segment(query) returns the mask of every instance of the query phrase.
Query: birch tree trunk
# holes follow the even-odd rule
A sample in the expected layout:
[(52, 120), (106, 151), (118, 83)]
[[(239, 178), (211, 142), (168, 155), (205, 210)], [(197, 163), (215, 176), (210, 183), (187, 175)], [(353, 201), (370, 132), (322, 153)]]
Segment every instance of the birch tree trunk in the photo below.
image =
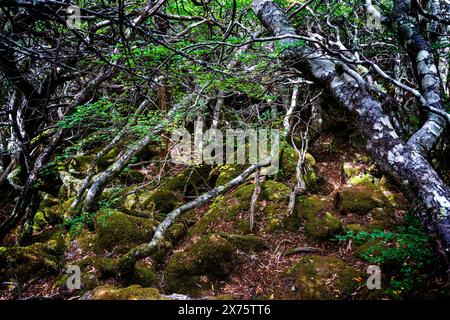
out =
[[(368, 86), (364, 80), (344, 63), (308, 46), (296, 46), (295, 38), (287, 35), (295, 35), (295, 31), (287, 18), (275, 3), (269, 0), (253, 0), (252, 5), (253, 10), (266, 29), (276, 36), (285, 36), (281, 41), (288, 46), (283, 58), (285, 64), (300, 71), (310, 80), (315, 82), (328, 90), (335, 99), (345, 108), (353, 113), (363, 136), (367, 149), (383, 171), (394, 177), (417, 205), (418, 216), (431, 234), (437, 240), (438, 250), (448, 265), (450, 252), (450, 190), (419, 150), (423, 147), (422, 139), (410, 139), (409, 143), (400, 139), (389, 118), (383, 110), (381, 103), (369, 93)], [(430, 93), (428, 98), (430, 103), (435, 101), (434, 93)], [(429, 122), (419, 131), (428, 132)], [(423, 66), (424, 59), (419, 59), (419, 65)], [(432, 138), (440, 135), (436, 132)]]

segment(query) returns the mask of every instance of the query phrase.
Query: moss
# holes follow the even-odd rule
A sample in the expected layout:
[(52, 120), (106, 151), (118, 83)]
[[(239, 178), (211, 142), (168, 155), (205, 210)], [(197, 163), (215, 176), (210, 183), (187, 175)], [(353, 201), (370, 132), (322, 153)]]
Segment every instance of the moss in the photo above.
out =
[(361, 283), (361, 275), (359, 271), (349, 266), (339, 258), (328, 256), (318, 256), (315, 255), (304, 258), (291, 269), (291, 272), (296, 274), (295, 283), (296, 292), (295, 293), (296, 298), (305, 300), (316, 299), (342, 299), (347, 297), (354, 292)]
[(307, 195), (305, 196), (297, 196), (294, 211), (299, 218), (301, 219), (312, 214), (315, 214), (323, 210), (328, 206), (329, 202), (328, 198), (321, 197), (317, 195)]
[(340, 190), (336, 195), (335, 199), (338, 210), (342, 213), (348, 213), (348, 212), (360, 214), (365, 214), (377, 207), (389, 207), (390, 205), (388, 200), (381, 190), (371, 183), (365, 183), (354, 186), (346, 187)]
[(370, 227), (374, 229), (385, 230), (396, 230), (400, 223), (399, 222), (396, 218), (394, 212), (391, 208), (375, 208), (369, 212), (369, 216), (373, 219), (370, 223)]
[(342, 222), (330, 212), (324, 212), (326, 208), (330, 205), (330, 200), (327, 198), (321, 197), (317, 195), (306, 195), (304, 196), (297, 196), (294, 211), (295, 209), (296, 216), (303, 224), (307, 235), (314, 240), (323, 240), (328, 239), (339, 233), (343, 230)]
[(182, 223), (176, 223), (171, 226), (168, 229), (166, 235), (167, 233), (167, 238), (174, 244), (176, 244), (182, 240), (187, 234), (187, 230), (186, 226)]
[(88, 230), (84, 229), (81, 229), (78, 234), (77, 234), (75, 239), (77, 242), (79, 247), (84, 251), (91, 251), (95, 245), (96, 235)]
[[(231, 224), (236, 231), (242, 234), (246, 234), (250, 232), (248, 218), (243, 219), (241, 214), (249, 212), (250, 206), (250, 202), (255, 188), (254, 184), (240, 185), (235, 191), (228, 195), (219, 197), (213, 202), (208, 211), (190, 230), (190, 234), (204, 234), (217, 231), (215, 227), (226, 224)], [(288, 212), (287, 209), (290, 190), (287, 186), (280, 182), (267, 180), (261, 183), (261, 192), (258, 199), (258, 204), (264, 203), (263, 217), (256, 216), (257, 219), (264, 219), (266, 222), (266, 230), (271, 231), (285, 227)]]
[[(285, 143), (281, 149), (280, 154), (280, 171), (277, 177), (283, 181), (295, 179), (297, 163), (299, 158), (298, 154), (294, 148)], [(314, 158), (311, 154), (307, 153), (305, 156), (304, 171), (302, 174), (302, 177), (308, 190), (314, 190), (317, 185), (317, 181), (318, 179), (316, 174), (315, 169), (316, 162)]]
[(105, 285), (106, 286), (101, 286), (94, 289), (91, 294), (93, 300), (171, 300), (162, 296), (157, 289), (153, 288), (144, 288), (138, 285), (134, 285), (124, 288), (118, 288), (113, 286)]
[(206, 190), (210, 188), (209, 182), (211, 169), (211, 166), (205, 165), (198, 165), (200, 166), (190, 167), (186, 169), (174, 177), (169, 177), (163, 180), (160, 190), (161, 189), (167, 190), (178, 193), (182, 195), (197, 195)]
[(358, 223), (354, 223), (356, 224), (347, 224), (345, 227), (346, 230), (351, 231), (355, 234), (358, 234), (360, 232), (367, 232), (371, 229)]
[(149, 207), (153, 208), (155, 212), (168, 213), (177, 208), (182, 202), (182, 197), (178, 194), (172, 191), (161, 189), (163, 190), (158, 190), (154, 192), (144, 201), (143, 206), (148, 209)]
[(207, 282), (225, 279), (234, 267), (235, 261), (234, 249), (230, 242), (219, 236), (214, 235), (207, 235), (201, 238), (195, 243), (184, 251), (174, 254), (170, 259), (164, 271), (165, 287), (168, 292), (187, 293), (195, 294), (199, 289), (198, 285), (201, 285), (203, 276), (207, 278)]
[(222, 185), (228, 182), (238, 176), (242, 170), (242, 166), (241, 165), (227, 164), (223, 165), (218, 168), (219, 172), (218, 178), (217, 179), (215, 185), (218, 186)]
[(35, 215), (34, 219), (33, 230), (36, 232), (40, 231), (44, 229), (50, 225), (56, 225), (62, 223), (64, 219), (70, 212), (70, 206), (73, 201), (73, 197), (59, 203), (57, 199), (45, 193), (42, 200), (41, 200), (39, 208)]
[(66, 237), (63, 233), (62, 231), (55, 231), (51, 236), (44, 244), (45, 246), (45, 250), (49, 253), (58, 257), (62, 256), (65, 252), (67, 248), (67, 242)]
[(108, 153), (98, 160), (97, 165), (98, 170), (105, 170), (112, 164), (113, 164), (116, 158), (119, 154), (121, 150), (120, 148), (113, 148), (113, 149), (108, 152)]
[(349, 162), (345, 162), (342, 167), (343, 174), (345, 179), (346, 183), (350, 185), (354, 185), (374, 182), (374, 178), (371, 174), (367, 172), (366, 167), (364, 164), (357, 164)]
[(311, 238), (318, 241), (323, 240), (329, 239), (343, 231), (343, 226), (342, 222), (331, 213), (327, 212), (323, 214), (310, 214), (305, 216), (304, 225), (305, 233)]
[(13, 246), (15, 247), (0, 247), (0, 278), (4, 277), (6, 279), (16, 279), (22, 282), (24, 282), (47, 273), (55, 273), (58, 271), (59, 267), (58, 259), (53, 255), (49, 253), (49, 249), (42, 243), (36, 243), (26, 247)]
[(157, 278), (156, 274), (152, 267), (149, 267), (145, 262), (141, 261), (139, 261), (136, 265), (134, 271), (129, 280), (131, 284), (136, 284), (140, 285), (144, 287), (148, 287), (156, 284), (158, 279)]
[(114, 248), (121, 250), (126, 250), (133, 246), (146, 242), (150, 240), (158, 223), (152, 219), (136, 217), (128, 215), (113, 209), (105, 209), (98, 212), (95, 217), (94, 221), (96, 233), (95, 246), (95, 250), (100, 252), (106, 250), (110, 250)]
[(288, 187), (282, 183), (271, 180), (266, 180), (268, 181), (264, 181), (261, 185), (261, 191), (260, 196), (262, 200), (275, 201), (280, 201), (288, 199), (291, 191), (289, 187)]
[(33, 224), (33, 231), (37, 232), (42, 230), (46, 228), (48, 226), (48, 222), (46, 220), (42, 211), (37, 211), (34, 217)]
[(96, 155), (83, 155), (74, 158), (69, 161), (68, 172), (77, 176), (86, 174), (89, 168), (91, 163), (95, 156)]
[(264, 242), (260, 237), (253, 235), (246, 235), (232, 234), (220, 233), (220, 236), (226, 239), (236, 248), (245, 252), (259, 252), (267, 248)]
[[(94, 273), (82, 272), (81, 271), (80, 278), (81, 292), (83, 292), (91, 290), (98, 286), (99, 286), (100, 283), (97, 277)], [(70, 275), (69, 274), (65, 274), (61, 276), (53, 283), (53, 287), (60, 290), (67, 290), (67, 281)]]

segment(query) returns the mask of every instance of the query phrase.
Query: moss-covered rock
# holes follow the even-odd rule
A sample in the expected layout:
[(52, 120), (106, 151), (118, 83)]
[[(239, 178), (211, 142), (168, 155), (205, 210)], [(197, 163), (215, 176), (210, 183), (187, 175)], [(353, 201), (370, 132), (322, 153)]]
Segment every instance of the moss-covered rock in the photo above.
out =
[(371, 219), (369, 226), (373, 229), (386, 230), (396, 230), (401, 223), (395, 216), (394, 210), (390, 208), (376, 208), (372, 210), (368, 214)]
[[(296, 170), (297, 165), (299, 157), (295, 149), (287, 144), (283, 144), (283, 146), (280, 151), (280, 170), (278, 176), (282, 181), (295, 180)], [(318, 178), (316, 174), (315, 169), (316, 162), (314, 158), (311, 154), (307, 153), (305, 156), (305, 161), (303, 167), (302, 177), (308, 190), (314, 190), (316, 187)]]
[(325, 210), (329, 207), (331, 202), (329, 198), (323, 197), (316, 195), (306, 195), (304, 196), (298, 196), (296, 199), (295, 210), (296, 216), (304, 226), (305, 233), (313, 240), (325, 240), (330, 238), (339, 233), (343, 230), (343, 223), (332, 213)]
[(331, 213), (329, 211), (324, 213), (306, 215), (303, 223), (306, 235), (308, 235), (311, 239), (319, 241), (329, 239), (343, 231), (343, 226), (342, 222)]
[(167, 238), (174, 244), (176, 244), (182, 240), (187, 234), (188, 230), (184, 224), (182, 223), (175, 223), (170, 227), (169, 227), (166, 233), (167, 234)]
[(205, 165), (198, 165), (200, 166), (190, 167), (184, 170), (180, 173), (175, 176), (164, 179), (160, 188), (161, 189), (167, 190), (178, 193), (182, 195), (197, 195), (201, 193), (206, 190), (211, 189), (210, 180), (211, 166)]
[(353, 186), (345, 187), (336, 193), (335, 204), (340, 213), (350, 213), (365, 214), (377, 207), (389, 207), (390, 205), (388, 200), (382, 191), (372, 183), (364, 183)]
[(168, 292), (187, 293), (197, 293), (202, 283), (206, 284), (211, 281), (222, 280), (226, 278), (233, 268), (235, 263), (235, 256), (234, 249), (231, 243), (218, 235), (213, 234), (202, 237), (194, 244), (182, 252), (175, 253), (170, 259), (164, 271), (165, 288)]
[[(241, 234), (245, 234), (250, 233), (248, 217), (247, 216), (255, 186), (254, 184), (240, 185), (236, 190), (228, 195), (218, 197), (212, 204), (209, 210), (190, 230), (190, 234), (204, 234), (217, 231), (217, 226), (229, 225), (232, 231)], [(263, 205), (263, 216), (256, 215), (256, 219), (264, 219), (266, 231), (273, 231), (282, 228), (287, 224), (288, 212), (288, 205), (290, 190), (287, 186), (280, 182), (268, 180), (261, 183), (261, 190), (256, 207)]]
[(0, 279), (16, 279), (23, 282), (48, 273), (58, 273), (59, 265), (57, 257), (53, 255), (54, 249), (49, 249), (44, 243), (35, 243), (26, 247), (13, 246), (15, 247), (0, 247)]
[[(81, 292), (84, 292), (92, 290), (101, 284), (96, 274), (91, 272), (81, 272), (80, 277), (80, 288)], [(69, 278), (70, 274), (64, 274), (58, 278), (53, 284), (53, 287), (62, 291), (64, 291), (69, 290), (67, 286), (67, 281)]]
[(147, 198), (143, 204), (145, 208), (153, 208), (155, 212), (164, 213), (168, 213), (180, 206), (182, 202), (182, 196), (172, 191), (161, 189), (163, 190), (158, 190), (154, 192)]
[(162, 189), (154, 190), (150, 190), (142, 189), (144, 190), (139, 190), (128, 195), (122, 202), (118, 204), (118, 207), (121, 207), (129, 211), (138, 211), (146, 213), (146, 216), (150, 217), (157, 213), (168, 213), (170, 212), (182, 204), (183, 197), (179, 194), (170, 190)]
[(330, 203), (330, 199), (316, 195), (306, 195), (304, 196), (297, 196), (294, 211), (299, 218), (301, 219), (312, 214), (318, 213), (324, 210)]
[(154, 229), (158, 224), (155, 220), (131, 216), (114, 209), (105, 209), (98, 212), (95, 217), (94, 222), (96, 232), (95, 249), (98, 252), (111, 250), (111, 249), (115, 248), (120, 251), (129, 249), (131, 247), (149, 241), (153, 235)]
[(267, 248), (263, 240), (259, 237), (255, 235), (246, 235), (232, 234), (220, 233), (220, 236), (226, 239), (237, 249), (241, 250), (245, 252), (259, 252)]
[(371, 183), (375, 181), (375, 179), (367, 170), (367, 166), (363, 163), (345, 162), (342, 167), (343, 176), (347, 184), (351, 185), (355, 185), (363, 183)]
[(157, 289), (153, 288), (144, 288), (138, 285), (134, 285), (124, 288), (120, 288), (108, 285), (104, 285), (96, 288), (91, 292), (90, 298), (93, 300), (171, 300), (162, 296)]
[(156, 274), (152, 266), (147, 265), (144, 261), (139, 261), (136, 265), (132, 275), (129, 277), (128, 281), (132, 284), (137, 284), (146, 287), (152, 286), (156, 284), (158, 279)]
[(70, 160), (69, 161), (68, 168), (68, 172), (73, 175), (79, 177), (86, 174), (89, 168), (91, 163), (96, 155), (91, 154), (93, 155), (83, 155), (75, 157)]
[(58, 198), (61, 199), (66, 199), (71, 197), (75, 197), (77, 192), (81, 187), (83, 182), (83, 179), (74, 177), (73, 175), (68, 172), (64, 171), (60, 171), (59, 174), (60, 179), (63, 185), (61, 187), (58, 194)]
[(62, 223), (65, 217), (69, 216), (70, 212), (70, 206), (73, 201), (73, 198), (70, 198), (65, 201), (60, 202), (55, 198), (48, 194), (44, 194), (40, 203), (39, 208), (35, 215), (34, 219), (33, 230), (37, 232), (42, 230), (50, 225), (56, 225)]
[(230, 181), (240, 174), (242, 171), (242, 166), (240, 165), (230, 164), (227, 164), (223, 165), (218, 168), (219, 174), (217, 179), (215, 185), (218, 186), (222, 185)]
[(289, 270), (289, 274), (295, 275), (295, 298), (305, 300), (318, 300), (341, 299), (346, 298), (355, 291), (357, 287), (361, 285), (362, 278), (360, 272), (347, 264), (339, 258), (328, 256), (322, 256), (313, 255), (304, 258)]
[(347, 231), (351, 231), (355, 234), (357, 234), (361, 232), (366, 232), (370, 231), (370, 228), (366, 226), (364, 226), (358, 223), (357, 223), (346, 224), (345, 228)]

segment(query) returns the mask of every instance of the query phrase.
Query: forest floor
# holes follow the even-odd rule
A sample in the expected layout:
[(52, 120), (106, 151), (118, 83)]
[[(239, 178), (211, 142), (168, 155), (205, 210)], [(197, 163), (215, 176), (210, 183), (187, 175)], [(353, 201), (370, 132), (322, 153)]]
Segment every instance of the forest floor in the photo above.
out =
[[(391, 288), (391, 282), (402, 278), (401, 268), (386, 264), (388, 275), (383, 275), (383, 290), (373, 293), (366, 288), (367, 270), (371, 258), (385, 252), (377, 247), (364, 259), (356, 250), (362, 246), (354, 244), (358, 239), (338, 241), (335, 235), (318, 240), (305, 231), (305, 222), (300, 218), (300, 224), (294, 231), (287, 228), (269, 229), (268, 224), (272, 221), (266, 210), (274, 200), (262, 198), (257, 205), (255, 234), (263, 244), (263, 250), (244, 250), (238, 246), (234, 253), (235, 260), (240, 261), (229, 266), (229, 261), (212, 261), (212, 268), (226, 268), (227, 276), (212, 280), (211, 271), (203, 262), (194, 262), (202, 271), (185, 270), (180, 272), (192, 272), (195, 280), (194, 289), (190, 288), (176, 292), (167, 289), (166, 282), (167, 270), (174, 256), (190, 252), (193, 245), (209, 234), (237, 234), (236, 223), (226, 219), (215, 221), (205, 233), (192, 231), (213, 208), (215, 204), (208, 204), (188, 214), (191, 222), (186, 224), (186, 231), (179, 240), (174, 241), (173, 252), (157, 264), (149, 257), (141, 263), (155, 274), (150, 287), (156, 288), (162, 297), (172, 297), (170, 293), (186, 294), (178, 297), (232, 299), (359, 299), (372, 298), (376, 299), (445, 297), (448, 292), (443, 275), (436, 266), (419, 269), (412, 275), (422, 278), (420, 285), (403, 291), (401, 285)], [(359, 148), (350, 144), (347, 137), (330, 133), (322, 135), (309, 151), (315, 160), (314, 169), (317, 177), (316, 186), (302, 197), (318, 197), (328, 199), (316, 215), (322, 220), (324, 211), (339, 220), (342, 227), (336, 234), (344, 234), (350, 230), (363, 230), (370, 233), (373, 224), (379, 222), (372, 212), (363, 214), (356, 212), (342, 213), (336, 200), (339, 193), (350, 186), (344, 168), (346, 164), (352, 164), (359, 178), (369, 176), (377, 181), (382, 178), (367, 155)], [(68, 290), (63, 283), (66, 278), (63, 266), (76, 265), (93, 258), (120, 257), (120, 249), (105, 250), (100, 253), (95, 248), (97, 235), (91, 231), (81, 231), (83, 237), (65, 232), (66, 247), (56, 272), (37, 272), (37, 276), (22, 283), (6, 281), (0, 294), (0, 299), (75, 299), (84, 298), (88, 292), (96, 292), (97, 288), (124, 288), (136, 284), (147, 286), (143, 282), (102, 275), (95, 263), (83, 263), (82, 273), (95, 283), (81, 290)], [(389, 207), (389, 215), (384, 232), (394, 231), (398, 227), (404, 226), (404, 219), (410, 208), (402, 193), (390, 184), (388, 194), (395, 194), (395, 205)], [(239, 221), (249, 220), (249, 211), (245, 208), (239, 212)], [(377, 245), (391, 246), (390, 240), (374, 238)], [(294, 252), (296, 248), (315, 248), (313, 253)], [(226, 199), (230, 205), (219, 208), (225, 217), (233, 202)], [(274, 208), (282, 215), (286, 208), (285, 204)], [(40, 233), (60, 229), (50, 226), (44, 228)], [(233, 197), (237, 191), (232, 190), (224, 197)], [(185, 282), (182, 274), (174, 277)], [(124, 298), (113, 294), (112, 298)], [(206, 259), (196, 256), (192, 259)], [(400, 259), (410, 259), (408, 255)], [(7, 241), (13, 243), (14, 237)], [(216, 201), (219, 206), (224, 204)], [(381, 265), (386, 261), (380, 260)], [(143, 168), (149, 172), (153, 170)]]

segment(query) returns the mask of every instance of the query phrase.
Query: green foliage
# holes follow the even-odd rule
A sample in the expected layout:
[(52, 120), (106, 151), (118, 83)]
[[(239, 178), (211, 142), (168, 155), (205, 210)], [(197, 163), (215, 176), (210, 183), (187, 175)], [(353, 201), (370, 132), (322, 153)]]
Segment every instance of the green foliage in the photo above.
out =
[(81, 215), (70, 217), (72, 218), (67, 219), (63, 222), (63, 226), (67, 229), (68, 229), (70, 233), (72, 236), (76, 236), (80, 234), (81, 230), (87, 227), (88, 228), (92, 229), (94, 224), (93, 219), (93, 214), (91, 213), (84, 212), (80, 214)]
[(361, 246), (357, 251), (362, 259), (372, 264), (385, 265), (394, 269), (393, 275), (390, 278), (390, 293), (395, 294), (405, 293), (410, 291), (424, 280), (423, 270), (435, 263), (436, 259), (429, 238), (417, 219), (407, 215), (406, 222), (409, 224), (405, 227), (399, 227), (397, 232), (389, 232), (378, 230), (356, 232), (352, 230), (347, 231), (347, 234), (335, 237), (341, 241), (351, 240), (356, 244)]
[(95, 102), (84, 104), (77, 107), (76, 111), (72, 114), (67, 116), (59, 122), (59, 127), (66, 129), (70, 129), (82, 125), (85, 127), (93, 127), (99, 124), (104, 124), (108, 121), (117, 121), (119, 117), (116, 107), (111, 101), (106, 98), (101, 98)]

